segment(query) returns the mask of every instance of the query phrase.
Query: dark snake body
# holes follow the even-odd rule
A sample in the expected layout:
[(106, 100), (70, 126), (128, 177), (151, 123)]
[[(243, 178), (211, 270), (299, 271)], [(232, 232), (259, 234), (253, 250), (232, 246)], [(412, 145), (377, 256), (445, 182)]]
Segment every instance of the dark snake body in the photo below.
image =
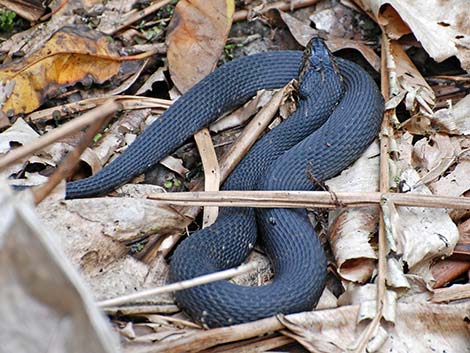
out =
[[(162, 117), (154, 122), (122, 155), (92, 177), (67, 184), (67, 198), (89, 197), (107, 193), (157, 163), (197, 131), (225, 112), (241, 104), (261, 89), (279, 88), (298, 75), (300, 62), (305, 70), (301, 70), (300, 102), (297, 111), (287, 120), (257, 142), (224, 184), (224, 189), (315, 190), (313, 179), (321, 181), (336, 175), (357, 159), (378, 133), (383, 111), (383, 100), (374, 82), (359, 66), (345, 60), (337, 59), (340, 75), (332, 58), (321, 40), (314, 38), (304, 60), (300, 51), (283, 51), (258, 54), (232, 61), (209, 75), (174, 103)], [(222, 326), (255, 320), (279, 313), (290, 313), (311, 309), (323, 290), (326, 273), (324, 252), (304, 209), (261, 209), (256, 212), (249, 208), (223, 208), (215, 224), (194, 234), (180, 244), (172, 257), (170, 268), (170, 280), (178, 281), (236, 266), (244, 261), (256, 242), (258, 225), (263, 245), (273, 264), (275, 275), (271, 284), (258, 287), (237, 286), (227, 281), (221, 281), (176, 292), (177, 304), (195, 319), (210, 327)]]

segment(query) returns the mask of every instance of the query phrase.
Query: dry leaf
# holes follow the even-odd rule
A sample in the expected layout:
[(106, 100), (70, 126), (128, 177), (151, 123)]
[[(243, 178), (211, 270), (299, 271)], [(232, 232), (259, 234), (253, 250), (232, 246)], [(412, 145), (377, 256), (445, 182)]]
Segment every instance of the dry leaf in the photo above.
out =
[(438, 0), (419, 1), (381, 0), (354, 0), (365, 10), (373, 14), (390, 38), (397, 39), (404, 35), (412, 32), (430, 56), (439, 63), (452, 56), (456, 55), (465, 70), (470, 71), (470, 25), (468, 19), (470, 15), (470, 8), (467, 0), (442, 1)]
[(40, 351), (59, 352), (119, 352), (118, 341), (108, 323), (93, 303), (90, 295), (78, 274), (57, 244), (58, 236), (43, 226), (33, 209), (32, 203), (16, 198), (6, 188), (0, 187), (0, 211), (2, 218), (0, 225), (0, 262), (2, 270), (0, 274), (0, 297), (2, 304), (0, 308), (1, 352), (18, 352), (31, 353)]
[[(394, 246), (396, 254), (402, 254), (402, 260), (410, 270), (410, 273), (418, 274), (428, 281), (431, 277), (429, 269), (430, 262), (433, 258), (450, 255), (459, 238), (459, 234), (456, 226), (450, 218), (445, 209), (437, 208), (411, 207), (398, 207), (396, 214), (386, 214), (385, 217), (391, 219), (392, 232), (394, 235), (395, 246)], [(426, 186), (422, 185), (415, 187), (419, 179), (417, 172), (412, 168), (408, 168), (402, 172), (401, 177), (402, 182), (410, 188), (413, 193), (426, 194), (432, 194)]]
[[(412, 304), (398, 303), (395, 324), (387, 327), (389, 338), (376, 350), (366, 350), (370, 352), (384, 353), (393, 352), (406, 352), (410, 351), (417, 352), (423, 352), (438, 351), (452, 353), (468, 352), (468, 320), (470, 305), (466, 304), (447, 305), (425, 304)], [(289, 315), (285, 317), (283, 321), (292, 332), (289, 336), (294, 337), (308, 349), (312, 352), (342, 352), (354, 350), (361, 328), (358, 328), (357, 319), (360, 318), (358, 305), (352, 305), (329, 310), (325, 310)], [(379, 331), (375, 336), (383, 334)]]
[(166, 67), (164, 66), (157, 69), (144, 83), (138, 90), (135, 94), (136, 95), (142, 95), (148, 91), (152, 91), (152, 87), (154, 83), (161, 82), (166, 82), (166, 77), (165, 79), (164, 71), (166, 71)]
[(468, 178), (470, 171), (470, 150), (464, 146), (465, 138), (457, 138), (442, 134), (435, 134), (428, 139), (423, 138), (415, 143), (413, 150), (413, 166), (419, 168), (422, 176), (418, 185), (423, 184), (427, 184), (434, 194), (449, 196), (463, 196), (470, 188), (470, 178)]
[[(128, 294), (149, 285), (162, 285), (166, 280), (166, 274), (150, 275), (156, 271), (166, 271), (166, 266), (162, 263), (148, 265), (138, 261), (131, 257), (126, 243), (141, 239), (154, 234), (164, 234), (181, 231), (185, 218), (169, 207), (163, 207), (156, 202), (143, 199), (140, 193), (136, 198), (123, 197), (90, 199), (81, 199), (64, 201), (50, 198), (46, 199), (38, 206), (37, 211), (46, 225), (57, 231), (62, 247), (69, 258), (81, 271), (82, 275), (92, 290), (96, 299), (106, 299), (118, 295)], [(149, 185), (144, 185), (145, 193), (154, 193), (161, 192), (161, 188)], [(163, 261), (159, 256), (157, 261)]]
[[(423, 138), (415, 143), (413, 147), (413, 166), (419, 167), (421, 178), (420, 183), (428, 184), (437, 179), (447, 171), (457, 160), (461, 152), (460, 145), (455, 139), (451, 139), (448, 135), (440, 134), (433, 134), (429, 139)], [(447, 196), (451, 196), (449, 193)]]
[(160, 165), (161, 164), (170, 170), (176, 173), (182, 177), (186, 177), (186, 176), (189, 171), (183, 164), (183, 160), (178, 158), (175, 158), (170, 155), (160, 161)]
[(470, 171), (470, 151), (467, 150), (467, 155), (466, 159), (461, 158), (459, 162), (451, 172), (438, 180), (438, 181), (431, 185), (430, 186), (435, 194), (449, 196), (464, 196), (470, 189), (470, 177), (469, 179)]
[[(338, 300), (338, 304), (341, 306), (352, 305), (360, 305), (357, 321), (361, 321), (369, 319), (372, 320), (377, 314), (377, 288), (376, 284), (372, 284), (358, 285), (352, 284), (347, 287), (345, 293), (342, 294)], [(396, 311), (397, 293), (392, 290), (386, 290), (384, 298), (382, 298), (384, 306), (382, 316), (389, 322), (395, 322), (396, 318)]]
[(0, 154), (4, 154), (10, 151), (11, 148), (15, 146), (25, 145), (29, 143), (39, 137), (39, 134), (26, 123), (23, 119), (19, 118), (11, 127), (0, 134)]
[[(47, 178), (36, 173), (32, 173), (26, 172), (28, 164), (36, 163), (38, 167), (41, 164), (44, 168), (49, 165), (54, 166), (55, 162), (47, 152), (43, 151), (40, 158), (33, 156), (28, 157), (0, 171), (0, 179), (7, 179), (14, 175), (22, 174), (22, 178), (15, 180), (15, 184), (20, 185), (20, 184), (35, 185), (41, 184), (47, 180)], [(0, 134), (0, 155), (7, 153), (14, 147), (30, 143), (38, 138), (39, 134), (26, 123), (23, 119), (19, 118), (12, 126)]]
[[(338, 209), (330, 212), (329, 219), (329, 238), (338, 268), (338, 272), (342, 278), (351, 281), (362, 283), (366, 282), (371, 276), (374, 269), (377, 257), (370, 241), (376, 232), (378, 215), (378, 209), (373, 207), (365, 207), (354, 209)], [(374, 192), (378, 190), (379, 151), (378, 143), (374, 142), (353, 165), (344, 171), (338, 176), (327, 181), (326, 183), (331, 191), (336, 192), (345, 191), (368, 192)]]
[(45, 13), (46, 9), (45, 5), (42, 1), (38, 0), (23, 1), (13, 0), (0, 0), (0, 4), (4, 7), (8, 9), (31, 22), (37, 22), (40, 18)]
[(431, 116), (433, 107), (435, 103), (435, 96), (432, 89), (412, 62), (399, 42), (391, 40), (385, 45), (386, 51), (387, 68), (389, 73), (389, 81), (391, 97), (400, 97), (395, 102), (395, 106), (405, 97), (406, 110), (413, 111), (418, 103), (424, 109), (425, 113)]
[(456, 135), (470, 135), (470, 94), (465, 97), (453, 106), (446, 109), (442, 109), (435, 112), (432, 117), (433, 124), (439, 127), (439, 131), (448, 133)]
[(86, 79), (92, 78), (96, 82), (101, 83), (109, 79), (118, 73), (120, 66), (119, 57), (116, 52), (111, 46), (109, 39), (85, 27), (69, 27), (55, 33), (41, 49), (20, 61), (4, 66), (0, 71), (0, 81), (7, 82), (14, 82), (13, 92), (8, 98), (2, 108), (3, 112), (24, 113), (31, 112), (41, 105), (47, 98), (60, 93), (61, 87), (71, 85)]
[[(220, 173), (220, 168), (210, 134), (208, 128), (204, 128), (194, 135), (194, 136), (204, 170), (204, 191), (218, 191), (219, 189), (221, 176)], [(205, 228), (209, 226), (215, 222), (218, 216), (219, 208), (217, 207), (206, 206), (203, 210), (203, 222), (202, 227)]]
[(231, 26), (234, 9), (234, 0), (226, 0), (206, 1), (202, 0), (180, 0), (176, 6), (173, 17), (169, 25), (166, 41), (168, 48), (167, 55), (171, 77), (177, 88), (183, 93), (208, 74), (215, 68), (222, 52)]
[(92, 154), (96, 157), (92, 159), (99, 161), (97, 169), (93, 168), (95, 166), (89, 163), (90, 159), (84, 159), (92, 168), (93, 174), (96, 172), (113, 157), (117, 157), (117, 152), (122, 152), (130, 143), (129, 139), (135, 139), (135, 135), (140, 129), (146, 119), (153, 114), (152, 113), (151, 109), (143, 109), (146, 107), (142, 107), (142, 109), (130, 110), (122, 114), (120, 118), (115, 121), (107, 130), (103, 137), (98, 142), (97, 146), (94, 146)]
[[(66, 142), (57, 142), (46, 147), (34, 155), (28, 157), (0, 171), (0, 177), (7, 179), (13, 176), (21, 175), (21, 178), (11, 180), (11, 183), (17, 185), (38, 185), (47, 181), (47, 177), (39, 174), (49, 166), (53, 167), (57, 165), (69, 151), (75, 148)], [(39, 134), (28, 125), (23, 119), (19, 118), (11, 127), (0, 134), (0, 155), (8, 152), (18, 145), (26, 145), (39, 138)], [(81, 156), (81, 160), (88, 162), (92, 167), (96, 164), (96, 169), (100, 170), (101, 164), (96, 159), (95, 154), (91, 149), (87, 148)], [(97, 161), (92, 164), (91, 161)]]

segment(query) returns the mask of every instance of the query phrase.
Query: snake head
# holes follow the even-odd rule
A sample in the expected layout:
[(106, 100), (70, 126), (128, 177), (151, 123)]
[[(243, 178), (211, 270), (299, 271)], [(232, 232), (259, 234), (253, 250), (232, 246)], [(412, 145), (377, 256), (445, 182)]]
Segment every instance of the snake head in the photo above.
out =
[[(299, 78), (300, 96), (307, 96), (310, 88), (308, 82), (316, 82), (317, 84), (322, 81), (327, 77), (331, 77), (331, 73), (336, 74), (337, 78), (342, 86), (342, 79), (334, 57), (326, 45), (325, 41), (319, 37), (313, 37), (306, 46), (300, 66), (299, 71)], [(320, 75), (320, 81), (310, 79), (306, 79), (313, 75)]]

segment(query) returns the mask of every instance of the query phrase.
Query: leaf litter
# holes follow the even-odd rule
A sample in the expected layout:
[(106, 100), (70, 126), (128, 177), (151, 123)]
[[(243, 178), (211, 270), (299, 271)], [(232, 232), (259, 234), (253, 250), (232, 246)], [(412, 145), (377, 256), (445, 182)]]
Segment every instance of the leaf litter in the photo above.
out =
[[(396, 206), (386, 198), (381, 206), (388, 241), (386, 278), (388, 286), (383, 297), (377, 297), (377, 245), (375, 236), (378, 218), (377, 207), (333, 210), (329, 217), (330, 243), (340, 285), (325, 291), (326, 309), (268, 319), (235, 327), (232, 336), (220, 341), (221, 329), (199, 332), (177, 313), (171, 296), (153, 298), (106, 311), (114, 314), (121, 310), (129, 315), (126, 319), (113, 318), (126, 351), (198, 351), (237, 340), (248, 340), (268, 331), (280, 331), (311, 351), (360, 351), (365, 344), (370, 351), (445, 349), (450, 352), (465, 351), (468, 314), (468, 275), (463, 264), (469, 260), (444, 259), (461, 271), (446, 280), (464, 284), (433, 290), (435, 283), (445, 284), (435, 260), (452, 254), (453, 248), (460, 249), (466, 239), (463, 224), (468, 223), (468, 211)], [(367, 35), (377, 20), (385, 36), (382, 42), (382, 67), (388, 75), (390, 97), (386, 105), (394, 123), (381, 132), (390, 139), (389, 184), (393, 191), (464, 197), (469, 195), (468, 97), (458, 100), (439, 97), (440, 85), (422, 76), (423, 66), (410, 59), (410, 53), (417, 48), (439, 62), (456, 54), (463, 70), (468, 70), (468, 50), (465, 26), (455, 8), (447, 9), (445, 4), (433, 1), (421, 9), (419, 4), (362, 0), (353, 4), (322, 1), (289, 14), (276, 10), (265, 11), (257, 9), (257, 20), (242, 25), (257, 30), (263, 21), (286, 25), (289, 31), (271, 31), (263, 28), (263, 34), (237, 49), (242, 54), (274, 44), (295, 48), (318, 30), (328, 31), (328, 45), (341, 53), (353, 47), (376, 71), (380, 68), (378, 39)], [(125, 186), (115, 193), (118, 197), (64, 201), (59, 194), (52, 196), (35, 209), (45, 224), (56, 231), (60, 245), (87, 283), (97, 301), (165, 284), (166, 266), (163, 256), (170, 251), (165, 236), (172, 233), (175, 244), (181, 231), (190, 226), (198, 208), (187, 209), (160, 205), (143, 197), (162, 191), (162, 187)], [(86, 97), (86, 87), (75, 86), (76, 82), (91, 84), (86, 77), (96, 71), (95, 83), (125, 81), (117, 49), (97, 56), (89, 50), (94, 46), (100, 50), (109, 48), (105, 38), (92, 29), (91, 42), (85, 31), (65, 30), (72, 35), (57, 43), (53, 33), (61, 33), (60, 19), (64, 24), (77, 21), (69, 4), (52, 15), (42, 35), (37, 26), (14, 38), (39, 38), (25, 45), (24, 59), (11, 61), (4, 71), (7, 78), (18, 67), (51, 67), (49, 46), (60, 48), (57, 56), (70, 55), (71, 80), (65, 82), (47, 75), (40, 86), (24, 85), (27, 96), (40, 98), (15, 100), (17, 86), (7, 89), (2, 110), (14, 124), (0, 134), (2, 154), (18, 143), (25, 144), (39, 136), (20, 119), (14, 119), (14, 113), (34, 111), (57, 96), (56, 105)], [(214, 68), (229, 36), (238, 37), (237, 24), (228, 35), (233, 3), (221, 1), (206, 10), (211, 21), (193, 22), (178, 11), (194, 12), (198, 6), (182, 0), (176, 15), (172, 16), (171, 3), (164, 21), (156, 20), (156, 27), (173, 17), (173, 31), (189, 26), (179, 36), (190, 44), (179, 46), (167, 38), (171, 79), (183, 91)], [(165, 108), (157, 105), (140, 110), (129, 110), (99, 139), (91, 162), (93, 173), (114, 158), (114, 150), (122, 150), (146, 124)], [(329, 183), (331, 192), (348, 191), (372, 192), (378, 190), (379, 153), (376, 145), (351, 167)], [(42, 172), (26, 171), (23, 162), (11, 170), (2, 170), (6, 177), (19, 173), (33, 183), (46, 179), (44, 171), (55, 166), (68, 148), (55, 144), (39, 156), (29, 157), (29, 164), (43, 163)], [(87, 6), (89, 19), (105, 13), (131, 15), (131, 1), (125, 7), (110, 1), (104, 7), (97, 1)], [(173, 162), (181, 180), (190, 188), (186, 175), (194, 171), (198, 162), (183, 150)], [(161, 73), (146, 84), (147, 71), (136, 72), (133, 80), (148, 93), (157, 86), (170, 90), (169, 82)], [(18, 49), (12, 38), (0, 44), (0, 48), (11, 60)], [(139, 33), (140, 27), (132, 25), (115, 36), (129, 40)], [(119, 20), (108, 22), (102, 16), (100, 27), (110, 34), (121, 25)], [(229, 126), (227, 144), (240, 131), (244, 118)], [(252, 277), (251, 284), (263, 283), (270, 278), (269, 271)], [(44, 114), (47, 129), (53, 128), (54, 110)], [(87, 42), (83, 48), (66, 54), (68, 46)], [(370, 325), (380, 316), (394, 325)], [(199, 45), (208, 35), (211, 39), (210, 50)], [(428, 304), (431, 298), (438, 302), (453, 301), (457, 304)], [(418, 43), (402, 37), (411, 32), (424, 49)], [(358, 12), (356, 5), (370, 11), (368, 17)], [(187, 57), (187, 45), (200, 49)], [(383, 311), (376, 311), (376, 301), (384, 301)], [(285, 344), (287, 340), (280, 340), (268, 347), (275, 348)], [(143, 314), (148, 324), (134, 323)], [(136, 97), (135, 103), (145, 105), (145, 97)], [(221, 10), (225, 17), (210, 17)], [(87, 56), (84, 76), (82, 55)], [(155, 68), (159, 63), (153, 59), (148, 65)], [(272, 22), (273, 12), (279, 17), (277, 22)], [(219, 156), (226, 148), (216, 147)], [(187, 74), (179, 68), (180, 64), (186, 66)], [(447, 68), (443, 63), (440, 69), (444, 74)], [(374, 330), (360, 338), (358, 332), (370, 332)], [(205, 69), (195, 69), (200, 63)], [(236, 114), (248, 115), (244, 110)]]

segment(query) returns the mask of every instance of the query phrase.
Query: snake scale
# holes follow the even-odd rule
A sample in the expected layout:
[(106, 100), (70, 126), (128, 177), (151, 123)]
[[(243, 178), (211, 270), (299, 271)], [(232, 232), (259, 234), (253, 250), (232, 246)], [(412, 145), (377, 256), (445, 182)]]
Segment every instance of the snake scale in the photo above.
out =
[[(195, 133), (225, 112), (243, 103), (262, 89), (280, 88), (294, 78), (299, 78), (299, 102), (297, 110), (284, 122), (267, 134), (256, 143), (223, 185), (223, 189), (250, 190), (315, 190), (316, 186), (312, 180), (322, 181), (335, 176), (356, 160), (378, 134), (384, 108), (383, 99), (374, 82), (362, 68), (346, 60), (333, 57), (322, 39), (313, 37), (305, 51), (274, 51), (247, 56), (227, 63), (208, 75), (174, 103), (164, 114), (147, 128), (125, 152), (96, 174), (88, 178), (66, 184), (66, 198), (79, 198), (103, 195), (148, 169), (174, 150)], [(179, 281), (233, 267), (244, 261), (255, 244), (260, 232), (260, 241), (273, 265), (274, 277), (270, 284), (256, 287), (240, 286), (227, 281), (220, 281), (176, 292), (176, 303), (196, 320), (208, 327), (223, 326), (251, 321), (281, 313), (291, 313), (311, 309), (318, 300), (324, 287), (326, 272), (326, 262), (323, 250), (304, 209), (274, 209), (222, 208), (217, 221), (211, 226), (196, 232), (181, 243), (172, 256), (170, 266), (170, 281)]]

